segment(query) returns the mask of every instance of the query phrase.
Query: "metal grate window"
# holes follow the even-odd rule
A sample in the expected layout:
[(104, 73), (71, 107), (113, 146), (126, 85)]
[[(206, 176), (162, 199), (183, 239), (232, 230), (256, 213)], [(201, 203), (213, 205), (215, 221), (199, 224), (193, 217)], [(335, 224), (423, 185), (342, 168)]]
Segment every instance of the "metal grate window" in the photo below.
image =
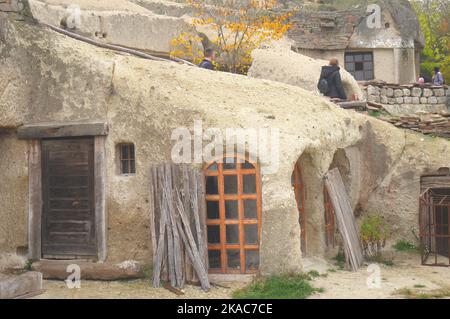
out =
[(118, 148), (120, 164), (120, 174), (125, 175), (135, 174), (136, 172), (135, 155), (135, 148), (134, 144), (128, 143), (126, 144), (119, 144)]
[(374, 79), (374, 58), (372, 52), (346, 52), (345, 55), (345, 69), (354, 76), (357, 81), (366, 81)]
[(206, 190), (208, 251), (209, 267), (211, 273), (230, 273), (245, 274), (258, 272), (259, 264), (259, 254), (261, 231), (261, 200), (260, 177), (258, 165), (247, 161), (240, 163), (236, 160), (236, 156), (229, 156), (223, 163), (215, 162), (210, 164), (205, 168)]

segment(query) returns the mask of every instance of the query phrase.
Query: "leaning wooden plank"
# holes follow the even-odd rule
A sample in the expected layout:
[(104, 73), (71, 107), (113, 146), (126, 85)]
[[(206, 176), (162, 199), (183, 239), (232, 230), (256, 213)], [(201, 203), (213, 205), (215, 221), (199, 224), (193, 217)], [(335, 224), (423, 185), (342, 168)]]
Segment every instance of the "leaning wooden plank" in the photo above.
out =
[(199, 188), (200, 188), (199, 184), (202, 183), (199, 175), (197, 171), (192, 171), (191, 186), (192, 191), (191, 200), (191, 204), (192, 210), (194, 217), (195, 226), (197, 237), (198, 248), (202, 262), (205, 260), (205, 253), (207, 253), (207, 247), (205, 247), (205, 242), (203, 239), (204, 235), (202, 227), (201, 228), (199, 209)]
[(200, 285), (204, 291), (208, 291), (210, 290), (210, 286), (208, 277), (205, 269), (204, 269), (202, 264), (200, 260), (198, 260), (198, 251), (197, 254), (197, 258), (195, 253), (193, 252), (197, 249), (195, 247), (193, 248), (190, 246), (189, 241), (186, 235), (182, 225), (182, 220), (181, 222), (178, 218), (177, 224), (178, 230), (179, 228), (179, 233), (181, 237), (185, 244), (186, 253), (187, 253), (193, 264), (195, 270), (200, 273), (199, 277)]
[(209, 267), (208, 258), (208, 250), (207, 235), (206, 237), (207, 231), (207, 227), (206, 223), (207, 217), (207, 213), (205, 195), (206, 192), (205, 187), (204, 178), (202, 170), (197, 170), (196, 175), (197, 173), (197, 182), (198, 186), (197, 193), (197, 199), (199, 204), (198, 207), (198, 213), (200, 222), (200, 226), (202, 234), (202, 241), (199, 246), (200, 254), (202, 256), (202, 260), (205, 268), (207, 272)]
[(178, 296), (184, 295), (185, 293), (179, 289), (167, 283), (165, 284), (164, 284), (163, 288), (164, 288), (173, 293), (177, 295)]
[[(159, 205), (160, 210), (159, 229), (159, 235), (156, 256), (154, 260), (153, 273), (153, 287), (157, 288), (160, 287), (161, 277), (161, 270), (163, 266), (164, 253), (165, 249), (165, 233), (166, 228), (165, 219), (165, 211), (162, 207), (162, 201), (159, 201), (160, 207)], [(161, 172), (157, 168), (158, 173), (156, 175), (157, 184), (161, 186)]]
[(169, 224), (171, 229), (170, 231), (173, 237), (173, 261), (175, 280), (175, 284), (172, 285), (175, 287), (182, 287), (182, 279), (183, 275), (182, 272), (181, 255), (180, 240), (175, 222), (175, 217), (176, 211), (174, 200), (174, 193), (173, 186), (175, 182), (172, 177), (172, 173), (174, 170), (173, 166), (168, 165), (166, 168), (167, 169), (166, 174), (167, 174), (166, 179), (167, 186), (165, 189), (165, 195), (167, 204), (169, 220), (168, 226)]
[(168, 255), (167, 254), (168, 261), (169, 279), (172, 285), (172, 286), (176, 286), (175, 263), (174, 245), (174, 241), (171, 222), (171, 207), (170, 194), (172, 187), (171, 175), (170, 170), (170, 164), (166, 164), (163, 168), (164, 171), (163, 176), (163, 205), (165, 213), (166, 219), (166, 227), (168, 250), (167, 249)]
[(336, 188), (335, 194), (341, 194), (338, 197), (343, 219), (346, 227), (343, 229), (347, 231), (347, 235), (349, 239), (349, 248), (353, 251), (352, 255), (350, 255), (350, 259), (353, 259), (354, 266), (358, 265), (356, 269), (362, 264), (363, 260), (362, 248), (360, 243), (360, 239), (359, 232), (353, 213), (347, 193), (341, 177), (339, 172), (336, 168), (332, 173), (331, 178), (333, 180), (332, 187)]
[(353, 271), (357, 271), (362, 264), (364, 259), (363, 256), (358, 229), (351, 205), (338, 169), (334, 169), (325, 175), (325, 184), (331, 199), (334, 209), (339, 230), (344, 240), (344, 248), (346, 255), (348, 258)]
[[(336, 186), (335, 180), (332, 178), (335, 176), (328, 176), (329, 185), (326, 185), (329, 189), (328, 193), (335, 209), (336, 218), (338, 223), (339, 228), (345, 241), (345, 248), (347, 253), (345, 258), (350, 258), (354, 257), (350, 254), (352, 241), (347, 227), (342, 227), (346, 225), (344, 216), (341, 212), (346, 208), (343, 208), (339, 196), (342, 196)], [(327, 179), (326, 182), (327, 184)]]
[(155, 189), (153, 174), (153, 169), (150, 169), (150, 175), (149, 204), (150, 232), (152, 247), (152, 256), (153, 260), (154, 260), (156, 256), (157, 244), (156, 229), (155, 220), (155, 212), (156, 208), (155, 203)]
[(184, 210), (183, 204), (178, 191), (176, 191), (177, 197), (177, 203), (178, 213), (182, 224), (184, 228), (184, 232), (180, 231), (186, 238), (182, 240), (184, 240), (192, 262), (195, 270), (200, 281), (202, 287), (204, 291), (209, 291), (210, 287), (208, 276), (200, 256), (194, 239), (190, 227), (189, 222), (186, 217)]
[[(186, 200), (189, 200), (190, 193), (187, 183), (186, 185), (185, 172), (188, 169), (186, 164), (177, 165), (178, 182), (175, 189), (182, 190), (183, 193), (182, 196), (186, 214), (189, 215), (190, 211), (186, 211)], [(184, 254), (184, 270), (185, 278), (186, 282), (193, 282), (195, 275), (195, 270), (194, 270), (188, 254)], [(176, 205), (176, 201), (174, 201), (175, 207)], [(185, 247), (182, 248), (186, 249)]]

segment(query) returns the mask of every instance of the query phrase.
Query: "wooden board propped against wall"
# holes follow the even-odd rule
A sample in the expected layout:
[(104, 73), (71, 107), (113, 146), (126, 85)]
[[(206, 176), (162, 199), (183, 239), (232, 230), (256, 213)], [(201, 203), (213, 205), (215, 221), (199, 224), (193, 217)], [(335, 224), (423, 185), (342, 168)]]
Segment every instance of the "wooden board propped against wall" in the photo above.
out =
[(160, 287), (161, 281), (170, 283), (172, 288), (183, 288), (186, 283), (194, 284), (199, 283), (206, 292), (210, 287), (208, 276), (208, 265), (206, 231), (206, 216), (205, 195), (203, 176), (200, 170), (190, 168), (186, 165), (164, 164), (151, 167), (151, 209), (150, 214), (153, 255), (153, 287)]
[(344, 249), (347, 261), (348, 261), (353, 271), (357, 271), (362, 265), (364, 261), (363, 252), (360, 240), (360, 236), (357, 224), (351, 206), (349, 197), (347, 193), (341, 176), (339, 170), (336, 168), (327, 173), (325, 177), (325, 184), (334, 208), (338, 229), (342, 236), (344, 244)]

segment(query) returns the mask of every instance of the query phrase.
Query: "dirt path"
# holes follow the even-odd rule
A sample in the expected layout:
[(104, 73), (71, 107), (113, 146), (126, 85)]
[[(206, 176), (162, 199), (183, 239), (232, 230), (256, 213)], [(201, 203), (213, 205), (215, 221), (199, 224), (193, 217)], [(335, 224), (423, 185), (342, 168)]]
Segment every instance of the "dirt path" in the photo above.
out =
[[(370, 275), (367, 264), (357, 273), (340, 270), (335, 266), (320, 260), (305, 260), (305, 271), (317, 271), (322, 275), (313, 280), (312, 285), (317, 288), (323, 288), (324, 292), (310, 297), (314, 299), (371, 299), (404, 298), (405, 294), (399, 294), (399, 291), (407, 289), (415, 293), (433, 293), (444, 290), (450, 293), (450, 268), (420, 266), (420, 256), (416, 254), (395, 253), (394, 266), (380, 265), (380, 274), (381, 284), (380, 288), (368, 289), (367, 280)], [(138, 280), (134, 281), (103, 282), (93, 281), (83, 281), (80, 289), (68, 289), (64, 282), (58, 281), (45, 281), (44, 286), (47, 292), (34, 298), (45, 299), (61, 298), (66, 299), (79, 299), (100, 298), (109, 299), (113, 298), (126, 299), (194, 299), (225, 299), (230, 298), (233, 291), (243, 287), (246, 283), (220, 283), (229, 288), (214, 288), (208, 293), (204, 293), (199, 287), (187, 286), (184, 291), (186, 295), (178, 296), (164, 289), (156, 289), (152, 288), (149, 280)]]
[[(368, 272), (368, 265), (365, 265), (359, 272), (355, 273), (344, 271), (336, 270), (336, 272), (328, 270), (318, 270), (323, 276), (314, 279), (313, 284), (315, 287), (325, 289), (324, 293), (318, 294), (312, 297), (318, 299), (372, 299), (405, 298), (404, 294), (398, 294), (403, 290), (408, 289), (414, 293), (425, 294), (429, 294), (444, 291), (450, 292), (450, 268), (420, 266), (420, 256), (416, 254), (397, 253), (394, 262), (394, 266), (379, 265), (380, 269), (381, 284), (379, 288), (374, 288), (370, 289), (367, 284), (367, 279), (374, 273)], [(314, 264), (309, 266), (310, 270), (314, 268)]]
[(179, 296), (162, 288), (157, 289), (152, 288), (149, 280), (135, 280), (133, 281), (101, 282), (97, 281), (81, 281), (81, 289), (68, 289), (65, 283), (61, 281), (45, 281), (44, 284), (45, 293), (34, 298), (37, 299), (94, 299), (98, 298), (103, 299), (226, 299), (230, 298), (231, 292), (246, 285), (242, 283), (224, 283), (223, 285), (230, 288), (212, 288), (209, 293), (203, 292), (199, 287), (187, 286), (184, 291), (185, 295)]

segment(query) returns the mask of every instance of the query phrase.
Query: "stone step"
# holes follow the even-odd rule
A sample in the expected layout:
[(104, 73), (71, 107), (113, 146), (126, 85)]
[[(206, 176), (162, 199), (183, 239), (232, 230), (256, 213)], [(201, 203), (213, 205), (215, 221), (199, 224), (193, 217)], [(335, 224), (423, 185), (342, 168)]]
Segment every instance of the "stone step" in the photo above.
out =
[(7, 299), (26, 298), (40, 294), (43, 292), (43, 275), (39, 272), (29, 272), (19, 275), (0, 275), (0, 299)]
[(140, 269), (139, 265), (135, 262), (125, 262), (121, 264), (103, 263), (97, 263), (84, 261), (70, 260), (65, 261), (55, 260), (44, 260), (33, 263), (32, 268), (33, 270), (41, 272), (43, 275), (44, 279), (57, 280), (65, 280), (74, 272), (72, 267), (72, 271), (68, 271), (68, 265), (78, 265), (80, 268), (80, 280), (95, 280), (104, 281), (127, 280), (143, 278), (144, 276)]

